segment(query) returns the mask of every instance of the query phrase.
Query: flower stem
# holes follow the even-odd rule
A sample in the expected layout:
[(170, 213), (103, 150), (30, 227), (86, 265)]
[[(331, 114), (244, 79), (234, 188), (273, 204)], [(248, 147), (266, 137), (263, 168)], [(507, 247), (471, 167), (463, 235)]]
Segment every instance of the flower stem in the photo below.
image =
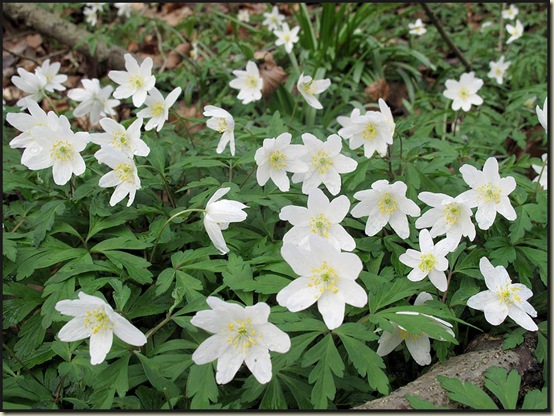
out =
[(244, 187), (243, 186), (254, 172), (257, 168), (257, 164), (256, 166), (254, 166), (252, 170), (251, 170), (247, 176), (243, 181), (239, 187), (240, 188)]
[(176, 204), (171, 193), (170, 189), (169, 184), (164, 174), (159, 169), (154, 166), (150, 165), (140, 165), (136, 168), (142, 167), (151, 169), (157, 172), (161, 177), (164, 183), (164, 187), (165, 187), (168, 198), (173, 208), (176, 208)]
[(454, 271), (450, 270), (447, 279), (447, 288), (444, 293), (441, 300), (444, 304), (445, 303), (448, 292), (448, 288), (450, 283), (453, 272)]
[(298, 77), (300, 76), (300, 71), (299, 67), (298, 62), (294, 53), (292, 52), (291, 52), (288, 54), (294, 69)]
[(546, 162), (542, 167), (538, 177), (537, 178), (537, 183), (533, 192), (533, 198), (537, 201), (536, 197), (538, 189), (540, 186), (540, 180), (543, 174), (544, 170), (546, 166)]

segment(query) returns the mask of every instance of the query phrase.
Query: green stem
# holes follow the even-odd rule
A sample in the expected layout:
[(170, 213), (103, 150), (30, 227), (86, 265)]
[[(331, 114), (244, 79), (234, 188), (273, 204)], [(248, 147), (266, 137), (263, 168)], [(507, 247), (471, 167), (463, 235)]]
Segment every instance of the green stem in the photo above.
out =
[(23, 224), (26, 219), (25, 217), (21, 219), (14, 227), (11, 232), (14, 233), (16, 232), (19, 227)]
[(256, 170), (257, 169), (257, 165), (255, 166), (254, 166), (252, 170), (251, 170), (247, 176), (243, 181), (239, 187), (240, 188), (242, 188), (247, 181), (250, 177)]
[(7, 344), (3, 343), (3, 347), (10, 355), (13, 358), (22, 366), (36, 382), (43, 386), (46, 390), (50, 391), (50, 389), (44, 385), (44, 383), (35, 376), (30, 370), (27, 366), (11, 349)]
[(240, 127), (242, 128), (255, 139), (258, 138), (246, 127), (247, 126), (240, 123), (235, 122), (235, 125)]
[(169, 110), (173, 113), (173, 114), (177, 116), (177, 118), (184, 128), (185, 129), (190, 142), (193, 149), (195, 149), (195, 146), (191, 135), (187, 125), (186, 124), (184, 120), (185, 118), (183, 117), (174, 110), (172, 109)]
[(441, 300), (444, 304), (445, 302), (447, 297), (448, 291), (449, 286), (453, 272), (454, 271), (450, 270), (447, 279), (447, 288), (444, 293)]
[(288, 54), (294, 69), (298, 77), (299, 77), (301, 73), (299, 67), (298, 62), (294, 53), (292, 52)]
[(154, 166), (148, 165), (140, 165), (136, 167), (138, 168), (137, 169), (140, 167), (152, 169), (156, 171), (161, 177), (164, 183), (164, 187), (165, 187), (168, 198), (173, 208), (176, 208), (176, 204), (171, 193), (170, 189), (169, 184), (164, 174), (159, 169)]
[(540, 186), (540, 180), (543, 174), (544, 170), (546, 166), (546, 162), (542, 167), (538, 177), (537, 179), (537, 183), (533, 192), (533, 197), (536, 202), (536, 197), (538, 190), (538, 189)]

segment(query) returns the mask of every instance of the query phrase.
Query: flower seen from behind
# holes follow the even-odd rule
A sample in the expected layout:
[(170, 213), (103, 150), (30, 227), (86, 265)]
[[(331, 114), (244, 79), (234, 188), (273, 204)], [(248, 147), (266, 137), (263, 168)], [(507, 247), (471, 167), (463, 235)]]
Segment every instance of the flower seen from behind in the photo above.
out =
[(126, 71), (113, 70), (109, 71), (108, 76), (110, 79), (119, 85), (113, 93), (114, 98), (121, 99), (132, 97), (132, 102), (135, 107), (140, 107), (146, 100), (148, 91), (154, 88), (156, 79), (152, 74), (153, 63), (152, 58), (148, 57), (139, 66), (135, 58), (130, 54), (124, 54)]
[(83, 88), (75, 88), (68, 91), (67, 96), (71, 99), (81, 103), (72, 111), (75, 117), (89, 116), (90, 124), (95, 124), (99, 121), (100, 117), (113, 116), (117, 113), (113, 109), (121, 103), (118, 99), (109, 99), (113, 91), (113, 87), (109, 85), (104, 87), (101, 87), (98, 79), (82, 79)]
[(465, 164), (459, 168), (464, 180), (472, 189), (465, 192), (459, 195), (460, 200), (462, 200), (472, 208), (477, 207), (475, 218), (480, 229), (485, 230), (489, 229), (496, 217), (497, 212), (509, 220), (512, 221), (516, 219), (517, 215), (509, 200), (508, 195), (516, 188), (516, 180), (512, 177), (500, 178), (498, 167), (498, 163), (495, 157), (489, 157), (486, 161), (481, 172), (469, 164)]
[(352, 251), (356, 245), (354, 240), (339, 223), (344, 220), (350, 208), (350, 202), (345, 195), (339, 196), (330, 202), (322, 190), (316, 188), (311, 190), (308, 194), (307, 208), (291, 205), (283, 207), (280, 212), (279, 217), (281, 220), (290, 222), (293, 226), (283, 237), (283, 243), (298, 245), (309, 250), (310, 235), (317, 235), (326, 239), (338, 250)]
[(425, 25), (422, 21), (422, 20), (418, 18), (415, 23), (408, 23), (409, 30), (409, 34), (411, 34), (420, 36), (426, 33), (426, 29)]
[(256, 64), (252, 61), (248, 61), (246, 67), (246, 71), (240, 70), (234, 70), (233, 73), (237, 78), (231, 80), (229, 84), (231, 88), (240, 90), (237, 99), (242, 100), (242, 104), (246, 104), (261, 99), (262, 95), (263, 80), (260, 76), (259, 70)]
[(267, 26), (270, 31), (273, 31), (277, 29), (281, 26), (283, 21), (284, 21), (285, 17), (279, 13), (278, 6), (274, 5), (270, 13), (263, 13), (264, 19), (261, 25)]
[(145, 130), (148, 131), (156, 127), (156, 131), (159, 132), (165, 123), (169, 116), (169, 109), (174, 105), (182, 90), (180, 87), (177, 87), (169, 93), (165, 99), (158, 89), (154, 87), (149, 91), (145, 101), (146, 107), (137, 113), (137, 117), (150, 118), (150, 119), (145, 126)]
[(125, 127), (114, 120), (107, 118), (100, 119), (100, 124), (106, 133), (96, 133), (91, 135), (91, 141), (99, 145), (103, 148), (110, 148), (121, 152), (132, 158), (134, 156), (148, 156), (150, 149), (146, 143), (140, 138), (143, 119), (139, 117), (126, 129)]
[(308, 152), (301, 158), (308, 166), (309, 170), (305, 173), (295, 173), (292, 178), (293, 183), (303, 182), (302, 187), (302, 192), (307, 195), (310, 190), (318, 187), (322, 182), (332, 195), (336, 195), (340, 192), (341, 184), (341, 179), (340, 174), (345, 173), (349, 173), (355, 170), (357, 166), (357, 162), (353, 159), (341, 154), (342, 146), (342, 140), (338, 135), (333, 134), (328, 137), (326, 142), (323, 142), (310, 133), (304, 133), (301, 138)]
[(367, 304), (367, 292), (355, 281), (362, 270), (362, 263), (358, 256), (352, 253), (339, 252), (332, 244), (322, 237), (313, 234), (309, 243), (310, 250), (291, 244), (283, 244), (281, 252), (284, 259), (299, 276), (277, 294), (277, 302), (292, 312), (301, 311), (316, 303), (326, 325), (331, 330), (337, 328), (344, 322), (345, 303), (360, 308)]
[(478, 90), (483, 86), (483, 80), (474, 76), (474, 71), (461, 75), (460, 81), (456, 81), (451, 79), (447, 80), (445, 84), (447, 89), (442, 94), (447, 98), (453, 100), (452, 107), (454, 111), (461, 109), (466, 112), (470, 110), (472, 104), (478, 106), (483, 103), (483, 99), (477, 94)]
[(506, 24), (506, 30), (509, 35), (510, 33), (510, 37), (507, 39), (506, 43), (509, 44), (518, 39), (521, 37), (524, 31), (524, 27), (522, 23), (518, 20), (516, 20), (516, 22), (515, 26), (510, 24)]
[(137, 168), (132, 156), (110, 147), (104, 147), (97, 151), (94, 155), (98, 162), (109, 166), (112, 170), (100, 178), (99, 182), (99, 186), (103, 188), (116, 187), (109, 201), (110, 206), (114, 206), (122, 200), (128, 195), (129, 196), (127, 206), (129, 206), (133, 203), (135, 196), (137, 190), (141, 188), (140, 178), (138, 177)]
[(272, 323), (268, 322), (270, 308), (265, 302), (260, 302), (252, 306), (243, 307), (237, 304), (223, 301), (210, 295), (206, 300), (211, 309), (197, 312), (191, 320), (191, 324), (213, 334), (199, 345), (192, 356), (193, 362), (198, 365), (206, 364), (217, 359), (216, 380), (218, 384), (225, 384), (231, 381), (244, 362), (260, 384), (267, 384), (272, 379), (272, 366), (269, 351), (284, 353), (290, 349), (291, 344), (289, 336)]
[(44, 75), (37, 73), (31, 73), (22, 68), (17, 68), (18, 75), (11, 76), (11, 82), (19, 89), (28, 94), (17, 101), (16, 105), (22, 108), (23, 110), (27, 108), (27, 100), (38, 102), (45, 96), (45, 88), (48, 82)]
[(263, 142), (263, 147), (258, 149), (255, 154), (255, 160), (258, 166), (256, 174), (258, 184), (263, 187), (270, 178), (282, 192), (287, 192), (290, 188), (290, 183), (286, 172), (301, 173), (308, 172), (308, 166), (301, 158), (307, 151), (304, 146), (291, 144), (290, 143), (292, 136), (290, 133), (282, 133), (276, 138), (266, 138)]
[(507, 70), (512, 63), (509, 61), (504, 62), (504, 56), (502, 55), (499, 60), (500, 61), (495, 62), (493, 61), (489, 62), (490, 70), (487, 77), (496, 79), (497, 83), (501, 85), (503, 82), (503, 78)]
[(277, 46), (284, 45), (286, 53), (291, 53), (293, 48), (294, 43), (299, 41), (298, 33), (301, 27), (297, 26), (293, 27), (295, 28), (290, 29), (287, 23), (283, 23), (281, 29), (275, 29), (274, 33), (277, 37), (275, 44)]
[(310, 106), (316, 109), (322, 109), (323, 107), (318, 100), (314, 95), (319, 94), (327, 89), (331, 84), (330, 78), (315, 80), (310, 76), (306, 76), (302, 73), (299, 78), (297, 84), (297, 88), (300, 93), (306, 101)]
[(548, 168), (547, 164), (548, 160), (548, 156), (545, 152), (541, 158), (543, 162), (543, 165), (537, 165), (533, 164), (532, 169), (536, 172), (538, 176), (533, 179), (533, 182), (539, 182), (542, 189), (546, 190), (548, 181)]
[(505, 19), (511, 20), (515, 19), (515, 18), (519, 12), (518, 8), (513, 4), (510, 4), (509, 8), (502, 11), (502, 17)]
[(230, 222), (240, 222), (246, 220), (247, 214), (242, 210), (249, 207), (239, 202), (228, 200), (221, 200), (222, 197), (229, 192), (230, 188), (226, 187), (217, 190), (207, 203), (204, 215), (204, 226), (211, 241), (221, 254), (225, 254), (230, 251), (226, 244), (221, 231), (227, 229)]
[(368, 216), (365, 229), (365, 235), (372, 236), (378, 233), (386, 224), (390, 224), (391, 228), (403, 239), (409, 238), (410, 230), (407, 215), (416, 217), (420, 215), (420, 209), (416, 204), (405, 196), (407, 189), (407, 185), (400, 180), (390, 185), (388, 180), (378, 180), (372, 184), (372, 189), (368, 190), (360, 191), (354, 194), (354, 198), (360, 201), (351, 211), (352, 216), (359, 218)]
[(90, 337), (90, 344), (89, 348), (92, 366), (103, 362), (112, 345), (114, 334), (123, 341), (134, 346), (143, 346), (147, 341), (145, 335), (127, 320), (113, 310), (110, 305), (98, 297), (88, 295), (83, 292), (79, 292), (79, 300), (63, 300), (56, 303), (55, 309), (62, 314), (72, 316), (71, 320), (62, 327), (58, 334), (58, 338), (64, 342), (75, 342)]
[(206, 117), (211, 117), (206, 123), (207, 127), (222, 134), (221, 138), (216, 149), (217, 154), (221, 154), (227, 145), (228, 143), (232, 157), (235, 155), (235, 150), (234, 129), (235, 123), (232, 115), (225, 110), (215, 106), (209, 105), (204, 107), (203, 115)]
[(512, 282), (506, 270), (503, 266), (494, 267), (486, 257), (482, 257), (479, 264), (480, 270), (484, 277), (486, 286), (488, 290), (481, 292), (469, 298), (467, 302), (468, 306), (474, 309), (484, 311), (485, 319), (492, 325), (496, 326), (501, 324), (508, 316), (513, 319), (516, 323), (525, 329), (531, 331), (537, 331), (538, 327), (530, 317), (537, 317), (537, 312), (527, 301), (533, 294), (531, 290), (522, 284)]
[(539, 121), (546, 133), (548, 131), (547, 127), (548, 117), (548, 102), (547, 104), (548, 97), (546, 97), (543, 106), (543, 107), (542, 111), (538, 105), (536, 107), (536, 113)]

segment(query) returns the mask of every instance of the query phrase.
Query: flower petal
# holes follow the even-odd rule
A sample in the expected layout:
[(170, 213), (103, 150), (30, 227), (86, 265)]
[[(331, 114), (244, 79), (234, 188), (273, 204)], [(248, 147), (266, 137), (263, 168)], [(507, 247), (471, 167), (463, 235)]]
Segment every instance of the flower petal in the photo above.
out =
[(317, 303), (318, 309), (321, 314), (326, 325), (331, 330), (337, 328), (344, 322), (345, 302), (343, 297), (340, 292), (336, 294), (326, 291), (319, 299)]
[(430, 341), (428, 336), (424, 335), (420, 335), (420, 336), (413, 339), (409, 337), (405, 340), (406, 345), (412, 357), (418, 365), (423, 366), (427, 365), (431, 363), (430, 346)]
[(266, 323), (258, 326), (259, 333), (262, 335), (260, 342), (268, 348), (269, 350), (277, 352), (282, 353), (289, 351), (291, 344), (290, 337), (283, 331), (279, 329), (276, 325), (270, 323)]
[(244, 355), (237, 349), (232, 348), (228, 348), (218, 359), (217, 365), (216, 380), (217, 384), (225, 384), (231, 381), (234, 377), (240, 368), (244, 360)]
[(378, 348), (376, 352), (380, 357), (387, 355), (395, 349), (402, 341), (402, 339), (400, 335), (400, 331), (398, 329), (392, 333), (385, 330), (378, 341)]
[(260, 384), (266, 384), (271, 380), (272, 376), (272, 365), (269, 352), (267, 349), (259, 346), (252, 346), (248, 351), (245, 357), (245, 363), (256, 379)]
[(194, 352), (192, 355), (192, 359), (195, 364), (200, 365), (205, 364), (220, 358), (228, 349), (233, 347), (227, 341), (227, 334), (217, 334), (212, 336), (211, 336), (202, 342)]
[(113, 320), (114, 325), (113, 332), (118, 338), (127, 343), (134, 346), (141, 346), (146, 344), (147, 340), (145, 335), (137, 328), (133, 325), (126, 319), (119, 314), (115, 314)]
[(104, 330), (90, 336), (90, 345), (89, 347), (91, 360), (91, 364), (94, 365), (102, 363), (110, 350), (112, 345), (113, 339), (113, 332), (109, 330)]
[(67, 342), (71, 342), (81, 340), (90, 337), (90, 332), (85, 328), (84, 319), (83, 317), (76, 317), (71, 320), (64, 325), (61, 329), (58, 334), (58, 338), (62, 341)]

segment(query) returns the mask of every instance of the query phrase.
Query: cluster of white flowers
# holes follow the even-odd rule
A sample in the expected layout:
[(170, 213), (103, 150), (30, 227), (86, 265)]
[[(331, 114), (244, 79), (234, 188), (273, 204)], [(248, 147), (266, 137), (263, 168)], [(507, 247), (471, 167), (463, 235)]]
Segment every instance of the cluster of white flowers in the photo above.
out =
[[(83, 10), (83, 14), (85, 17), (85, 22), (91, 26), (95, 27), (98, 22), (98, 13), (102, 13), (104, 11), (104, 7), (107, 3), (99, 2), (101, 3), (93, 3), (87, 2)], [(129, 18), (131, 14), (133, 8), (133, 4), (139, 4), (137, 3), (127, 3), (118, 2), (114, 3), (108, 3), (113, 5), (117, 10), (117, 16), (124, 16), (125, 18)]]
[(38, 103), (46, 96), (46, 92), (63, 91), (67, 88), (61, 84), (67, 80), (67, 76), (63, 74), (58, 74), (61, 65), (58, 61), (50, 65), (50, 59), (46, 59), (40, 67), (36, 67), (34, 73), (31, 73), (22, 68), (17, 68), (18, 75), (12, 76), (11, 80), (14, 85), (28, 95), (20, 99), (16, 104), (24, 111), (27, 107), (29, 101), (34, 101)]
[(426, 33), (427, 30), (424, 23), (423, 23), (421, 19), (418, 18), (415, 23), (408, 23), (409, 30), (409, 34), (418, 35), (416, 36), (421, 36)]
[(268, 29), (273, 32), (276, 37), (275, 45), (278, 46), (284, 45), (286, 53), (292, 53), (293, 45), (299, 41), (298, 33), (301, 27), (297, 26), (291, 29), (288, 24), (289, 23), (284, 22), (285, 16), (281, 15), (277, 6), (274, 5), (271, 12), (264, 13), (263, 15), (265, 19), (262, 23), (262, 25), (267, 26)]

